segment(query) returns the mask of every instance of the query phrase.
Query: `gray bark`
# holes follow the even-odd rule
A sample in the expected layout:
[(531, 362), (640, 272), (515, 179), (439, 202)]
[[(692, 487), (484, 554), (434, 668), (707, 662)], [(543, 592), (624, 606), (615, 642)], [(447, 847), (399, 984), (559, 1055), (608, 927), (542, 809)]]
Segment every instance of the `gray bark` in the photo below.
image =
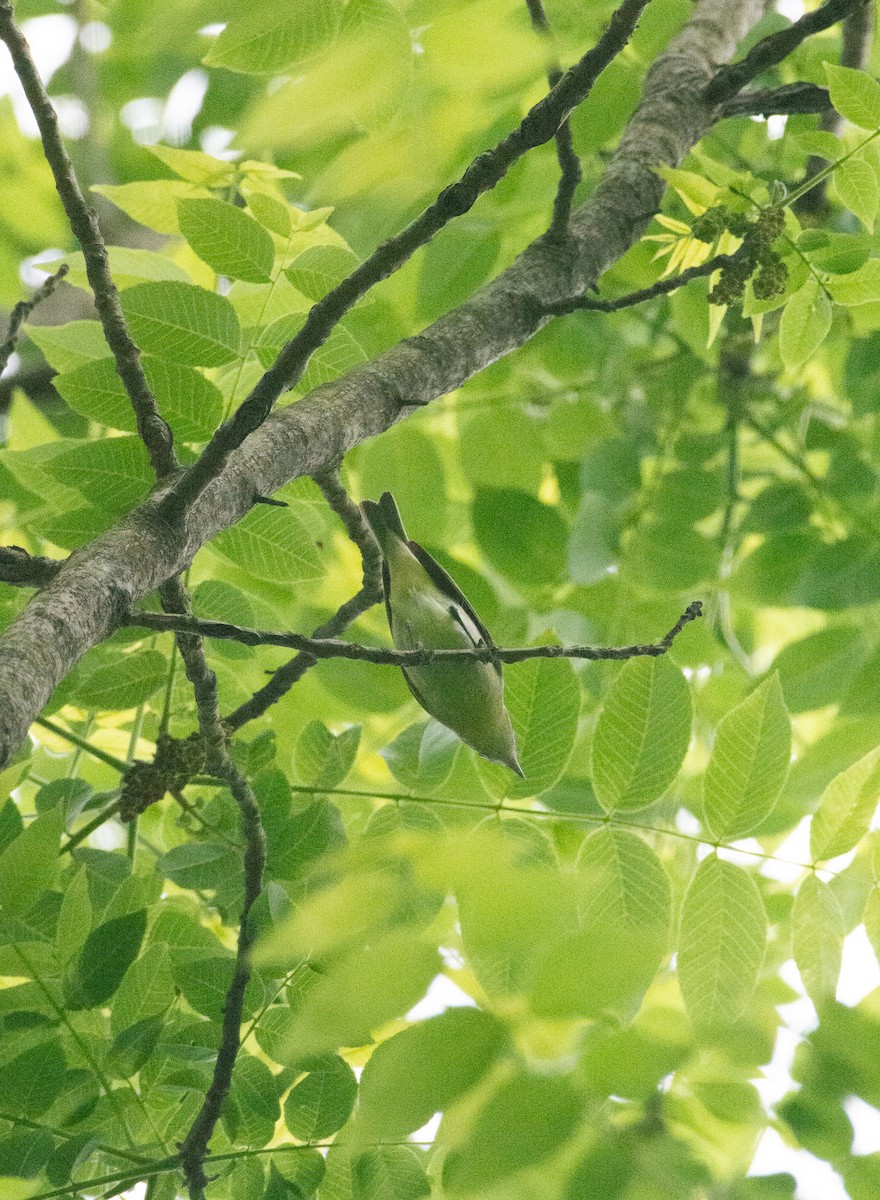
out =
[(654, 167), (679, 162), (719, 115), (699, 99), (720, 64), (730, 61), (741, 38), (761, 18), (768, 0), (701, 0), (690, 20), (646, 75), (643, 99), (593, 197), (572, 214), (572, 240), (539, 239), (512, 266), (462, 306), (364, 366), (272, 416), (242, 446), (177, 527), (156, 518), (156, 492), (108, 532), (74, 554), (0, 638), (0, 767), (14, 754), (51, 693), (77, 660), (112, 631), (126, 609), (190, 563), (207, 540), (245, 515), (258, 495), (268, 495), (291, 480), (333, 466), (347, 450), (382, 432), (420, 406), (454, 390), (493, 361), (522, 345), (546, 322), (541, 308), (584, 293), (636, 240), (659, 205), (664, 187)]

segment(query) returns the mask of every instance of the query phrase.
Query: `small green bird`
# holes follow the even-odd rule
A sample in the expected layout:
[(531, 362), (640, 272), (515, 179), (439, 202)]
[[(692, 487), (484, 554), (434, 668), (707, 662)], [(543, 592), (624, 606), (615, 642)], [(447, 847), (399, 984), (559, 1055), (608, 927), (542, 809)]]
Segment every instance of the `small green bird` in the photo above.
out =
[[(472, 648), (493, 645), (491, 637), (466, 598), (445, 570), (417, 543), (408, 539), (393, 495), (385, 491), (378, 502), (364, 500), (361, 508), (382, 549), (385, 602), (393, 643), (399, 650)], [(411, 692), (423, 709), (453, 732), (485, 758), (506, 765), (522, 777), (511, 721), (503, 700), (503, 677), (500, 663), (471, 660), (402, 669)]]

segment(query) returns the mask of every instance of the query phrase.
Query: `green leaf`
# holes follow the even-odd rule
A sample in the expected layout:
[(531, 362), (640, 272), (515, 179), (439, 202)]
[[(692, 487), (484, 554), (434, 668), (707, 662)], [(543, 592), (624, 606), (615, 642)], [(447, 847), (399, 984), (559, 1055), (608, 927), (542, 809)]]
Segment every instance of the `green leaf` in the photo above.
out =
[(133, 652), (105, 651), (98, 666), (81, 677), (77, 677), (69, 692), (70, 701), (82, 707), (99, 711), (122, 710), (138, 707), (167, 682), (168, 663), (164, 655), (157, 651), (140, 649)]
[(247, 193), (248, 206), (254, 216), (263, 227), (286, 239), (290, 236), (292, 228), (292, 221), (290, 209), (287, 203), (267, 193), (247, 188)]
[(207, 65), (247, 74), (277, 74), (310, 56), (333, 39), (341, 23), (342, 7), (340, 0), (296, 0), (295, 4), (280, 8), (264, 2), (250, 11), (228, 22), (203, 60)]
[(60, 805), (32, 820), (6, 847), (0, 855), (0, 903), (5, 916), (26, 913), (43, 893), (53, 886), (59, 869), (58, 848), (64, 825), (64, 815)]
[(505, 411), (503, 420), (499, 420), (497, 412), (493, 410), (469, 416), (460, 426), (459, 451), (463, 470), (473, 487), (511, 487), (537, 494), (542, 481), (541, 426), (526, 413), (515, 407)]
[(236, 1060), (229, 1094), (223, 1112), (224, 1124), (232, 1139), (250, 1146), (264, 1146), (272, 1139), (280, 1113), (280, 1106), (275, 1078), (266, 1064), (253, 1056), (240, 1052)]
[(707, 824), (716, 838), (728, 840), (739, 838), (755, 830), (772, 810), (788, 773), (791, 749), (791, 729), (778, 674), (774, 673), (753, 691), (749, 697), (725, 715), (719, 725), (704, 779), (703, 800)]
[(55, 456), (45, 467), (48, 474), (63, 485), (75, 489), (91, 503), (117, 514), (126, 511), (142, 500), (153, 481), (148, 455), (140, 439), (136, 437), (118, 437), (82, 443)]
[(852, 123), (864, 129), (873, 130), (880, 128), (880, 84), (866, 72), (826, 62), (824, 64), (832, 104), (839, 114)]
[(880, 299), (880, 258), (871, 258), (856, 270), (851, 273), (832, 277), (827, 281), (827, 286), (834, 301), (839, 304), (847, 306), (856, 306)]
[(181, 231), (196, 254), (219, 274), (253, 283), (266, 283), (270, 281), (275, 253), (274, 244), (271, 237), (260, 224), (242, 209), (218, 199), (185, 199), (178, 202), (178, 213)]
[(730, 1024), (741, 1015), (754, 989), (764, 957), (767, 937), (767, 919), (760, 893), (752, 877), (744, 870), (712, 854), (703, 860), (692, 879), (684, 899), (678, 955), (678, 975), (686, 1007), (693, 1021), (699, 1025)]
[[(354, 1165), (354, 1200), (419, 1200), (430, 1195), (432, 1190), (424, 1169), (414, 1150), (403, 1146), (382, 1146), (366, 1150), (359, 1155)], [(324, 1196), (328, 1195), (328, 1188), (323, 1188)]]
[(652, 588), (662, 592), (678, 591), (695, 586), (702, 581), (715, 577), (718, 564), (718, 547), (712, 540), (695, 529), (668, 521), (642, 521), (627, 549), (626, 560), (627, 573), (640, 581), (640, 586)]
[(71, 321), (64, 325), (56, 326), (27, 326), (28, 337), (37, 345), (51, 367), (60, 372), (69, 371), (94, 359), (108, 356), (109, 350), (100, 321)]
[(475, 537), (490, 563), (515, 584), (536, 587), (557, 583), (564, 574), (567, 554), (568, 529), (557, 508), (544, 504), (526, 492), (514, 489), (478, 489), (473, 506), (472, 515)]
[(298, 740), (295, 752), (296, 770), (303, 782), (314, 785), (317, 790), (336, 788), (344, 779), (353, 765), (361, 737), (361, 725), (354, 725), (335, 736), (321, 721), (312, 721), (306, 727)]
[(837, 898), (829, 886), (812, 873), (802, 883), (795, 898), (791, 916), (792, 928), (792, 953), (799, 970), (806, 992), (817, 1008), (834, 999), (842, 961), (843, 942), (845, 934), (844, 920)]
[[(121, 1029), (114, 1039), (105, 1061), (106, 1070), (113, 1076), (119, 1078), (130, 1078), (139, 1072), (149, 1060), (154, 1051), (165, 1026), (165, 1018), (163, 1014), (156, 1014)], [(114, 1004), (112, 1016), (116, 1012)]]
[(55, 941), (57, 952), (62, 961), (66, 961), (81, 948), (91, 928), (93, 914), (89, 894), (87, 872), (81, 866), (65, 888), (56, 928)]
[[(344, 326), (339, 325), (331, 333), (324, 343), (314, 351), (302, 376), (293, 387), (299, 393), (306, 393), (352, 370), (366, 360), (367, 355), (353, 334)], [(262, 330), (253, 347), (262, 366), (268, 368), (273, 364), (284, 346), (298, 333), (304, 322), (300, 313), (293, 313), (280, 318)]]
[(345, 247), (334, 245), (319, 245), (310, 247), (296, 257), (291, 265), (284, 272), (289, 280), (303, 295), (314, 301), (320, 300), (324, 295), (338, 285), (358, 266), (360, 261), (353, 251)]
[(33, 1185), (26, 1185), (19, 1191), (12, 1179), (34, 1179), (40, 1172), (52, 1154), (54, 1143), (51, 1134), (45, 1131), (28, 1130), (27, 1132), (15, 1133), (0, 1139), (0, 1179), (5, 1189), (9, 1187), (9, 1200), (27, 1200), (33, 1193)]
[(363, 495), (377, 497), (385, 490), (390, 490), (395, 497), (409, 535), (429, 548), (445, 541), (448, 508), (444, 467), (435, 441), (420, 430), (407, 423), (392, 428), (380, 438), (371, 439), (357, 451), (357, 463), (361, 479), (361, 487)]
[(448, 226), (424, 248), (421, 258), (421, 272), (417, 289), (418, 312), (426, 320), (434, 318), (465, 301), (487, 280), (500, 255), (502, 244), (501, 233), (496, 222), (473, 216), (464, 216)]
[(308, 1142), (328, 1137), (343, 1126), (351, 1113), (358, 1090), (358, 1082), (350, 1066), (341, 1058), (334, 1056), (319, 1068), (311, 1072), (291, 1090), (284, 1104), (284, 1120), (289, 1131), (298, 1140)]
[(834, 611), (872, 603), (880, 598), (880, 550), (872, 538), (855, 535), (830, 543), (820, 544), (802, 566), (802, 572), (793, 591), (792, 603)]
[[(141, 359), (145, 375), (162, 414), (168, 422), (176, 438), (185, 441), (207, 441), (223, 417), (223, 400), (220, 390), (196, 370), (147, 355)], [(88, 418), (115, 429), (136, 433), (137, 425), (131, 402), (119, 376), (112, 358), (93, 359), (57, 377), (53, 383), (72, 409)]]
[(632, 659), (624, 665), (605, 701), (593, 738), (591, 770), (596, 795), (606, 812), (641, 809), (654, 802), (668, 789), (679, 771), (690, 742), (692, 714), (690, 690), (680, 670), (665, 657)]
[(578, 907), (582, 921), (588, 925), (612, 924), (620, 926), (627, 924), (656, 930), (665, 934), (669, 929), (672, 913), (671, 887), (666, 871), (650, 846), (637, 834), (607, 826), (590, 835), (583, 844), (577, 862), (579, 880)]
[(217, 535), (210, 543), (212, 548), (256, 578), (268, 580), (290, 585), (320, 577), (324, 570), (313, 538), (303, 520), (291, 509), (258, 505), (236, 524)]
[(859, 631), (850, 625), (822, 629), (785, 647), (773, 662), (771, 670), (778, 671), (786, 704), (790, 712), (799, 713), (813, 710), (839, 701), (846, 690), (854, 672), (864, 662), (867, 648)]
[(808, 360), (823, 342), (831, 327), (832, 317), (831, 303), (825, 292), (821, 291), (816, 280), (812, 276), (786, 303), (780, 323), (779, 334), (780, 353), (784, 364), (790, 370), (794, 370)]
[(420, 1128), (437, 1112), (445, 1111), (457, 1098), (477, 1085), (500, 1055), (509, 1048), (509, 1036), (503, 1023), (490, 1014), (477, 1009), (461, 1007), (451, 1009), (402, 1031), (383, 1042), (374, 1051), (362, 1072), (356, 1130), (363, 1140), (404, 1137)]
[(584, 492), (572, 525), (568, 548), (568, 569), (573, 582), (585, 585), (597, 583), (606, 577), (618, 560), (620, 527), (617, 507), (608, 497), (596, 492)]
[(240, 353), (241, 333), (237, 316), (229, 300), (224, 297), (191, 284), (177, 282), (141, 283), (121, 295), (122, 308), (134, 339), (142, 350), (184, 365), (197, 366), (219, 366), (234, 360)]
[(64, 979), (64, 988), (67, 1004), (72, 1009), (88, 1009), (104, 1004), (116, 991), (129, 967), (137, 957), (146, 927), (146, 910), (140, 910), (106, 921), (90, 933), (79, 954)]
[(419, 793), (432, 793), (445, 783), (454, 768), (462, 744), (458, 736), (435, 720), (417, 722), (407, 727), (388, 745), (381, 750), (380, 754), (397, 780), (412, 791)]
[(177, 202), (184, 198), (210, 198), (211, 194), (206, 188), (180, 180), (161, 179), (134, 182), (117, 185), (93, 185), (91, 190), (107, 199), (136, 221), (160, 233), (168, 235), (180, 235), (177, 212)]
[(286, 1043), (288, 1053), (302, 1056), (334, 1051), (341, 1046), (365, 1045), (374, 1029), (407, 1011), (420, 999), (441, 965), (436, 949), (403, 931), (375, 939), (370, 946), (334, 963), (308, 993), (301, 1007), (293, 1016)]
[(219, 159), (204, 152), (157, 144), (144, 146), (147, 151), (182, 178), (191, 182), (212, 187), (228, 187), (234, 180), (238, 164)]
[(854, 157), (839, 165), (836, 169), (833, 177), (834, 189), (841, 203), (859, 219), (869, 232), (873, 232), (875, 220), (880, 202), (880, 186), (872, 166), (862, 158)]
[(134, 961), (127, 970), (116, 994), (111, 1014), (111, 1031), (117, 1036), (125, 1029), (164, 1012), (174, 1000), (174, 983), (169, 950), (165, 944), (153, 944), (148, 947), (143, 955)]
[(156, 861), (156, 871), (160, 876), (170, 879), (180, 887), (194, 889), (217, 888), (238, 858), (234, 848), (228, 842), (186, 842), (171, 849)]
[(825, 789), (811, 822), (810, 837), (810, 851), (814, 861), (827, 860), (852, 850), (867, 832), (880, 799), (880, 746), (867, 754), (834, 778)]
[(665, 871), (651, 848), (637, 835), (607, 827), (586, 838), (578, 860), (578, 904), (583, 930), (550, 952), (539, 970), (532, 993), (533, 1006), (543, 1017), (598, 1017), (609, 1013), (624, 1021), (632, 1019), (668, 950), (672, 910), (671, 887)]
[(523, 1168), (540, 1162), (551, 1155), (572, 1136), (580, 1121), (584, 1101), (569, 1080), (520, 1074), (500, 1086), (481, 1109), (465, 1144), (450, 1151), (443, 1164), (443, 1187), (453, 1195), (478, 1191), (494, 1185)]
[(569, 760), (575, 740), (580, 709), (580, 690), (571, 662), (563, 659), (536, 659), (506, 666), (504, 696), (516, 737), (519, 758), (525, 778), (517, 778), (506, 768), (478, 759), (477, 764), (481, 778), (493, 793), (519, 798), (540, 794), (550, 788), (561, 776)]
[[(120, 291), (141, 282), (169, 280), (188, 282), (190, 277), (183, 269), (165, 255), (154, 251), (111, 245), (107, 247), (109, 267), (115, 284)], [(39, 269), (48, 271), (56, 269), (63, 261), (69, 269), (65, 279), (67, 284), (90, 291), (91, 287), (87, 275), (84, 255), (80, 252), (75, 252), (41, 264)]]
[(59, 1039), (52, 1039), (35, 1045), (0, 1066), (0, 1111), (35, 1118), (47, 1111), (62, 1089), (66, 1065), (65, 1058)]
[(869, 894), (862, 917), (867, 937), (876, 957), (880, 960), (880, 889), (876, 885)]

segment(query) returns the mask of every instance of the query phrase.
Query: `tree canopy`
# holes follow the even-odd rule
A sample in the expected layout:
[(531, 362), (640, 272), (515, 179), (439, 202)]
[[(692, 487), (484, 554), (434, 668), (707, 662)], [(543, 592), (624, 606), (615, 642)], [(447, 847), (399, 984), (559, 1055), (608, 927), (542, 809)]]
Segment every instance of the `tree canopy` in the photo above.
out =
[[(776, 5), (750, 0), (183, 0), (167, 5), (0, 0), (6, 94), (0, 105), (0, 872), (0, 1195), (11, 1200), (118, 1195), (144, 1184), (146, 1200), (502, 1200), (766, 1200), (879, 1194), (880, 1140), (860, 1141), (866, 1120), (880, 1127), (880, 991), (838, 987), (845, 957), (872, 979), (880, 950), (880, 438), (880, 56), (866, 0)], [(358, 502), (392, 491), (409, 531), (466, 595), (496, 643), (471, 650), (393, 650), (384, 608), (381, 554)], [(439, 657), (498, 662), (524, 776), (485, 760), (420, 708), (400, 670)], [(801, 1190), (772, 1145), (809, 1151), (823, 1191)]]

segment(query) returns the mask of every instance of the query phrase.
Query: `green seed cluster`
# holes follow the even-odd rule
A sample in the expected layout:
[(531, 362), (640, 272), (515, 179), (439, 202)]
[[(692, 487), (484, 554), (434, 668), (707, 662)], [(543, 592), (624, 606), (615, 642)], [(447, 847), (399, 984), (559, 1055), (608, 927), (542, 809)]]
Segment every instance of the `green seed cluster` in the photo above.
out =
[(129, 767), (123, 778), (120, 800), (120, 816), (123, 821), (130, 821), (151, 805), (162, 799), (167, 792), (179, 791), (188, 783), (191, 777), (203, 770), (205, 761), (203, 741), (200, 734), (196, 733), (185, 739), (176, 739), (161, 733), (157, 739), (156, 752), (153, 763), (135, 762)]
[(784, 292), (788, 274), (786, 265), (774, 251), (773, 245), (784, 230), (785, 219), (783, 207), (772, 205), (761, 210), (756, 217), (717, 206), (709, 209), (698, 217), (692, 227), (693, 236), (701, 241), (713, 244), (725, 230), (742, 240), (742, 246), (735, 261), (722, 268), (718, 282), (709, 295), (710, 302), (720, 305), (728, 305), (742, 298), (746, 284), (752, 277), (755, 297), (760, 300), (770, 299)]

